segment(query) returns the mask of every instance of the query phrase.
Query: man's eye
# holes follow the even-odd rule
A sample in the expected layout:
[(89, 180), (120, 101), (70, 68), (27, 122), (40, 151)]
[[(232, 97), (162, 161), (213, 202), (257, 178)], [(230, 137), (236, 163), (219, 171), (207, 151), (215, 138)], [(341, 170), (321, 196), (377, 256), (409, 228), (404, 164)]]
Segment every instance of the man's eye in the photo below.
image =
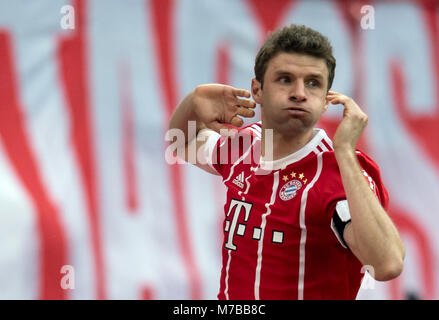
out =
[(313, 87), (317, 87), (321, 84), (316, 80), (309, 80), (308, 83), (309, 86)]
[(290, 83), (290, 78), (285, 76), (281, 77), (279, 79), (280, 84), (281, 83)]

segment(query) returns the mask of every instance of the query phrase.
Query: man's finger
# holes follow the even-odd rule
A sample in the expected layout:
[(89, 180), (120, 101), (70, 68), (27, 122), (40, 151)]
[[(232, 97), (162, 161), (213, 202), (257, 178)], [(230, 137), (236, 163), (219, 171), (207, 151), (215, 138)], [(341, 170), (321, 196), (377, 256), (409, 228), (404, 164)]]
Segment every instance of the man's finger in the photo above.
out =
[(250, 98), (251, 95), (250, 92), (244, 89), (235, 89), (234, 88), (233, 93), (237, 98), (238, 96), (243, 97)]
[(327, 97), (327, 101), (328, 101), (334, 104), (335, 103), (341, 103), (339, 102), (343, 100), (341, 98), (337, 96), (338, 97)]
[(250, 108), (254, 108), (256, 107), (256, 103), (254, 101), (245, 99), (237, 99), (237, 105), (242, 106), (240, 107)]
[(329, 91), (327, 95), (327, 97), (348, 97), (340, 93)]
[(255, 112), (254, 111), (244, 107), (238, 107), (237, 114), (238, 115), (243, 116), (249, 118), (254, 116), (255, 114)]
[(232, 118), (231, 123), (233, 126), (240, 127), (243, 125), (244, 121), (240, 118), (236, 116)]
[(341, 103), (341, 100), (337, 98), (333, 99), (332, 99), (329, 101), (333, 104), (337, 104)]
[(329, 97), (328, 100), (333, 104), (346, 104), (348, 102), (348, 98), (343, 96), (338, 96), (334, 97)]
[(336, 98), (345, 99), (348, 97), (341, 95), (327, 95), (327, 97), (326, 95), (327, 99), (332, 99)]

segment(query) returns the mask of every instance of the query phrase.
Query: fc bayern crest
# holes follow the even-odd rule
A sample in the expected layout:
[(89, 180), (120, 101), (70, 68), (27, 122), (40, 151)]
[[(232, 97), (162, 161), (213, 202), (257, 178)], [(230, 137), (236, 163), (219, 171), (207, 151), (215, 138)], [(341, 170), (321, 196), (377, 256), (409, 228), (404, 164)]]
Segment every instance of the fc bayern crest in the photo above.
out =
[(302, 187), (302, 183), (298, 180), (291, 180), (282, 187), (279, 193), (280, 198), (285, 201), (287, 201), (295, 197), (296, 194), (298, 190)]

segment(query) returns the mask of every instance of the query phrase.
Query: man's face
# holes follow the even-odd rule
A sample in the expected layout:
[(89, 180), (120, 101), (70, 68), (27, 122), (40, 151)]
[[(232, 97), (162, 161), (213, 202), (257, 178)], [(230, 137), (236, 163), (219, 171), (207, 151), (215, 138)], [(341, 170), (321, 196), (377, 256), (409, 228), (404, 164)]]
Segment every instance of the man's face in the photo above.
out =
[(272, 128), (276, 131), (289, 135), (293, 135), (306, 132), (313, 128), (329, 105), (326, 101), (328, 78), (328, 70), (324, 60), (307, 55), (294, 53), (287, 53), (281, 52), (269, 61), (264, 77), (263, 89), (260, 82), (255, 79), (252, 82), (252, 91), (254, 100), (261, 105), (262, 120), (265, 128)]

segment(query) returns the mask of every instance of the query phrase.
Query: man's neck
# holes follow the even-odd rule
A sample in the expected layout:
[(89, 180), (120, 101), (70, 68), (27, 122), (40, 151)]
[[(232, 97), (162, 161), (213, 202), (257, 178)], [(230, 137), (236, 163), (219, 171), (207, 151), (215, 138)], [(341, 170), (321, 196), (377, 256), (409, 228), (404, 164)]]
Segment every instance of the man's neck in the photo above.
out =
[[(309, 142), (310, 142), (315, 135), (315, 132), (313, 128), (303, 133), (299, 133), (295, 135), (286, 135), (276, 131), (277, 130), (271, 129), (271, 133), (271, 135), (266, 129), (270, 130), (270, 129), (262, 127), (261, 154), (267, 160), (277, 160), (285, 157), (299, 150), (305, 146)], [(273, 154), (264, 154), (271, 152)], [(266, 146), (267, 142), (269, 144)]]

